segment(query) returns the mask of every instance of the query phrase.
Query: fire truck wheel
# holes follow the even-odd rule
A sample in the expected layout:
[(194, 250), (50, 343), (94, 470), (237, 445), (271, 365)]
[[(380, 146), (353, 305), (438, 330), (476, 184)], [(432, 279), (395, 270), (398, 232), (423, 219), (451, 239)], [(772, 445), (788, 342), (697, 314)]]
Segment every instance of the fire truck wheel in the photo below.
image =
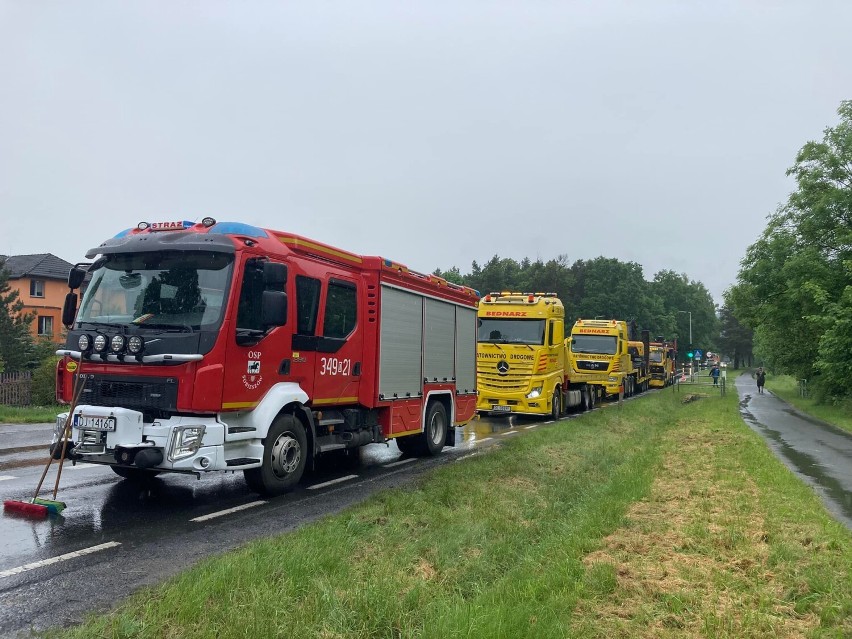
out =
[(136, 468), (132, 468), (120, 466), (110, 466), (113, 472), (122, 478), (137, 482), (141, 482), (154, 477), (161, 473), (158, 471), (153, 471)]
[(421, 454), (423, 447), (423, 440), (422, 435), (418, 434), (419, 435), (405, 436), (395, 438), (395, 441), (400, 451), (407, 456), (415, 456)]
[(561, 391), (557, 386), (554, 390), (551, 403), (552, 407), (551, 414), (551, 419), (558, 420), (561, 416)]
[(446, 411), (442, 403), (438, 401), (431, 402), (427, 411), (426, 422), (426, 426), (423, 433), (425, 444), (425, 448), (424, 453), (431, 455), (437, 455), (445, 446), (448, 429), (447, 416)]
[(251, 489), (263, 495), (274, 495), (281, 494), (291, 489), (300, 481), (306, 465), (307, 440), (303, 425), (294, 415), (282, 414), (275, 419), (264, 441), (264, 453), (261, 467), (243, 471), (245, 479)]

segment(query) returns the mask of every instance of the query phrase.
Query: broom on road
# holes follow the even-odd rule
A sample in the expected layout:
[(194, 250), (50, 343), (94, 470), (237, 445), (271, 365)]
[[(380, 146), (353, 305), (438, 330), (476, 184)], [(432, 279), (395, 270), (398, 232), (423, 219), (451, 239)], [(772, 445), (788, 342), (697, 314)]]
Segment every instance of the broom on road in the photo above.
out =
[(63, 430), (61, 450), (57, 475), (52, 499), (44, 499), (38, 497), (47, 474), (54, 457), (54, 451), (58, 449), (59, 441), (56, 442), (56, 447), (51, 449), (51, 453), (37, 486), (33, 497), (29, 502), (16, 500), (4, 500), (4, 513), (19, 515), (36, 518), (44, 518), (51, 514), (60, 514), (67, 505), (63, 502), (56, 500), (61, 473), (71, 429), (73, 414), (84, 386), (83, 377), (79, 370), (74, 383), (71, 402)]

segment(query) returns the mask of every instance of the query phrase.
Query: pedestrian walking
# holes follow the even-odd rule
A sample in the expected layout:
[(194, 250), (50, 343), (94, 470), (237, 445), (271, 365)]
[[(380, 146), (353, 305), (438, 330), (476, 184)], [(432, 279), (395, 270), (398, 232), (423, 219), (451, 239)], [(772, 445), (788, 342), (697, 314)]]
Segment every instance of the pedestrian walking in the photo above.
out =
[(765, 372), (763, 368), (759, 367), (755, 376), (757, 384), (759, 394), (762, 394), (765, 383)]
[(713, 366), (710, 372), (710, 374), (713, 380), (713, 386), (718, 385), (718, 381), (720, 376), (720, 370), (718, 364)]

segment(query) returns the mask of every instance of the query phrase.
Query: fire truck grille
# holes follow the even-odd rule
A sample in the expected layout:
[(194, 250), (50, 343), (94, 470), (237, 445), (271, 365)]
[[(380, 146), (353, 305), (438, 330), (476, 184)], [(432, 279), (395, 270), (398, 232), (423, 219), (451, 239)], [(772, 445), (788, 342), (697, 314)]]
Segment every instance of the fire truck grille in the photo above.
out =
[(608, 367), (609, 361), (597, 361), (581, 360), (576, 362), (577, 370), (598, 371), (606, 371)]
[(136, 377), (122, 377), (91, 374), (87, 376), (80, 400), (81, 404), (104, 406), (115, 406), (148, 412), (167, 413), (176, 411), (178, 383), (176, 378)]

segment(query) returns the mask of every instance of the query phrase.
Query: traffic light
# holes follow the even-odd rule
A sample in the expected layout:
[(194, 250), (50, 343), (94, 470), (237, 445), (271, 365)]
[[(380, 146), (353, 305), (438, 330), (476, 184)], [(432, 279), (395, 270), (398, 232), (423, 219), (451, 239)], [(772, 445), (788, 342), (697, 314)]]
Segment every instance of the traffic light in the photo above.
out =
[(692, 351), (687, 351), (686, 356), (688, 357), (686, 358), (692, 359), (694, 355)]

